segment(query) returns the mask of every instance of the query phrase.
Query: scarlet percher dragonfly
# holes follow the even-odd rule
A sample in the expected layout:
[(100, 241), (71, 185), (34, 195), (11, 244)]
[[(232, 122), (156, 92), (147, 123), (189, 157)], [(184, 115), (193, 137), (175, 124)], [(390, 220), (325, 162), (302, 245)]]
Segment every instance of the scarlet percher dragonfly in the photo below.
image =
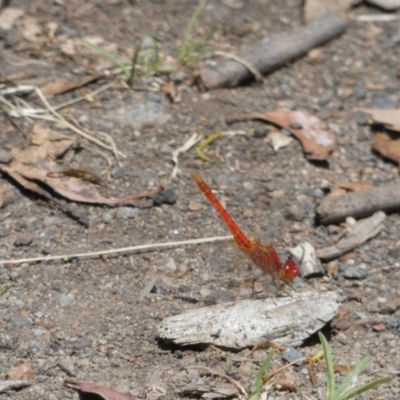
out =
[(259, 267), (265, 272), (271, 275), (275, 282), (277, 279), (285, 283), (290, 283), (299, 273), (299, 268), (294, 261), (289, 257), (285, 263), (281, 262), (278, 254), (272, 244), (261, 244), (258, 239), (250, 239), (245, 235), (222, 205), (208, 186), (199, 175), (193, 173), (193, 177), (200, 189), (218, 212), (230, 230), (240, 250), (244, 253)]

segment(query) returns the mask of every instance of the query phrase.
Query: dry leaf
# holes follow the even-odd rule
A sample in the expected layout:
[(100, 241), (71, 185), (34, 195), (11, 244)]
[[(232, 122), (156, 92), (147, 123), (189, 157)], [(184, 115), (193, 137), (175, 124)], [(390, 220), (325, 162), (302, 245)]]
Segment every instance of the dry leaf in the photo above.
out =
[(63, 77), (58, 78), (54, 81), (50, 82), (45, 85), (41, 87), (41, 91), (46, 98), (49, 99), (53, 97), (58, 94), (64, 93), (71, 90), (84, 86), (89, 83), (104, 77), (104, 73), (97, 73), (99, 74), (84, 77), (77, 81), (73, 81)]
[(400, 139), (394, 139), (386, 133), (377, 133), (374, 137), (371, 145), (373, 149), (377, 151), (382, 155), (394, 161), (398, 164), (400, 164)]
[(311, 160), (327, 160), (329, 156), (334, 149), (336, 140), (333, 131), (329, 129), (328, 124), (317, 117), (304, 111), (293, 111), (285, 109), (279, 109), (274, 111), (268, 111), (264, 113), (255, 113), (240, 115), (234, 115), (226, 119), (227, 123), (230, 123), (242, 120), (255, 119), (259, 119), (273, 123), (285, 129), (293, 134), (301, 143), (307, 158)]
[(110, 388), (101, 385), (97, 385), (90, 383), (82, 383), (78, 385), (80, 386), (79, 387), (82, 392), (88, 393), (92, 393), (96, 394), (100, 396), (105, 400), (137, 400), (134, 398), (129, 396)]
[(7, 31), (11, 29), (14, 25), (17, 20), (25, 13), (24, 10), (16, 8), (11, 7), (7, 7), (1, 12), (0, 17), (0, 28), (5, 31)]
[(398, 131), (400, 131), (400, 109), (368, 109), (362, 108), (355, 111), (360, 111), (371, 115), (374, 121), (374, 122), (382, 124), (388, 129)]
[(375, 187), (373, 184), (371, 184), (363, 182), (348, 182), (337, 180), (333, 178), (325, 177), (324, 179), (342, 188), (346, 189), (350, 191), (356, 191), (368, 189), (371, 189)]
[(29, 363), (24, 363), (10, 369), (6, 374), (8, 379), (15, 380), (33, 379), (35, 375), (35, 372)]
[(159, 193), (164, 188), (160, 187), (150, 193), (146, 193), (122, 198), (106, 198), (101, 195), (93, 183), (73, 176), (67, 176), (57, 171), (60, 167), (56, 160), (65, 155), (75, 144), (75, 140), (49, 129), (36, 125), (33, 129), (32, 138), (24, 148), (14, 148), (10, 154), (12, 159), (10, 163), (6, 164), (0, 164), (0, 170), (6, 173), (14, 179), (25, 188), (34, 192), (48, 199), (53, 199), (53, 196), (43, 186), (38, 184), (38, 181), (62, 196), (72, 201), (95, 204), (103, 204), (111, 206), (116, 206), (130, 203), (136, 200)]
[(274, 389), (278, 391), (298, 392), (297, 391), (297, 387), (294, 379), (292, 375), (288, 373), (281, 373), (283, 374), (279, 375), (274, 384)]

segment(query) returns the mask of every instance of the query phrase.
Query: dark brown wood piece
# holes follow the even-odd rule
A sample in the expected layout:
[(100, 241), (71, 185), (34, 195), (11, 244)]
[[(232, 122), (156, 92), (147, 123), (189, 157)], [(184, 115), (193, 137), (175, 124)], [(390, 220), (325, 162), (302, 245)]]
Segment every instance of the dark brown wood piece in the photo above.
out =
[(357, 219), (371, 215), (377, 211), (391, 212), (400, 210), (400, 183), (391, 183), (374, 188), (355, 192), (350, 192), (342, 195), (330, 197), (323, 200), (317, 209), (317, 214), (321, 224), (326, 225), (334, 223), (338, 223), (344, 221), (346, 217), (353, 217)]
[[(241, 55), (240, 58), (246, 61), (263, 74), (270, 72), (284, 64), (293, 60), (305, 54), (311, 49), (343, 33), (347, 26), (347, 22), (343, 19), (335, 15), (327, 15), (308, 24), (294, 29), (290, 31), (272, 35), (255, 47)], [(204, 86), (208, 89), (212, 89), (220, 87), (234, 87), (253, 78), (253, 74), (242, 64), (233, 60), (230, 60), (220, 63), (213, 67), (206, 67), (200, 71), (200, 76)]]

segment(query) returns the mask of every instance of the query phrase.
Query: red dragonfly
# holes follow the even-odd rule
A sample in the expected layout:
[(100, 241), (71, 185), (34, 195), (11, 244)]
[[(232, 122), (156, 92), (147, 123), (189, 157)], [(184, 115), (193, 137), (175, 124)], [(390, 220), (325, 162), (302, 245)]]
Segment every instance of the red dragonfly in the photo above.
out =
[(284, 283), (290, 283), (299, 273), (299, 268), (295, 262), (289, 257), (285, 263), (281, 262), (278, 254), (272, 244), (261, 244), (258, 238), (253, 238), (249, 239), (238, 226), (208, 186), (199, 175), (193, 173), (193, 177), (200, 189), (219, 213), (221, 217), (230, 230), (240, 250), (244, 253), (263, 271), (271, 275), (275, 283), (277, 279)]

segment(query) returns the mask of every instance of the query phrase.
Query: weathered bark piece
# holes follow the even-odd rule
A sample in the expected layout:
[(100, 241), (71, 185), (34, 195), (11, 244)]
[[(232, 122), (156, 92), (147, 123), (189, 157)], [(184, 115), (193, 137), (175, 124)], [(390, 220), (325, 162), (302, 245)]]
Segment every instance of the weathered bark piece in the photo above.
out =
[(279, 298), (271, 298), (260, 300), (246, 300), (242, 302), (223, 304), (191, 310), (185, 313), (164, 319), (158, 327), (158, 338), (184, 346), (191, 345), (217, 345), (225, 348), (240, 349), (253, 346), (267, 340), (283, 345), (298, 346), (307, 338), (320, 329), (333, 318), (338, 309), (337, 297), (335, 292), (322, 292), (310, 291)]
[(377, 211), (391, 212), (400, 210), (400, 183), (391, 183), (371, 189), (346, 193), (342, 195), (325, 198), (321, 203), (317, 209), (317, 213), (320, 223), (325, 225), (342, 222), (348, 217), (352, 217), (356, 219), (369, 216)]
[(31, 382), (26, 380), (9, 380), (5, 381), (0, 381), (0, 393), (3, 393), (9, 390), (18, 390), (27, 387), (31, 385)]
[(294, 248), (289, 249), (291, 254), (295, 259), (299, 261), (300, 265), (300, 276), (304, 278), (315, 275), (324, 275), (325, 272), (317, 256), (315, 248), (308, 242), (304, 242), (299, 244)]
[(335, 244), (317, 250), (317, 256), (322, 259), (327, 260), (336, 258), (359, 246), (379, 233), (383, 227), (383, 223), (386, 218), (385, 213), (378, 211), (371, 217), (358, 221), (355, 225), (348, 229), (347, 234)]
[(367, 0), (367, 4), (368, 3), (375, 5), (384, 9), (387, 11), (393, 11), (399, 8), (400, 8), (400, 1), (398, 0)]
[[(255, 47), (241, 55), (240, 58), (246, 61), (263, 74), (270, 72), (284, 64), (293, 60), (305, 54), (311, 49), (339, 35), (344, 32), (347, 26), (347, 22), (336, 15), (328, 15), (314, 21), (304, 26), (299, 27), (287, 32), (272, 35)], [(212, 89), (220, 87), (234, 87), (253, 78), (253, 74), (242, 64), (233, 60), (229, 60), (218, 64), (214, 67), (206, 67), (200, 71), (200, 77), (204, 85), (208, 89)]]

